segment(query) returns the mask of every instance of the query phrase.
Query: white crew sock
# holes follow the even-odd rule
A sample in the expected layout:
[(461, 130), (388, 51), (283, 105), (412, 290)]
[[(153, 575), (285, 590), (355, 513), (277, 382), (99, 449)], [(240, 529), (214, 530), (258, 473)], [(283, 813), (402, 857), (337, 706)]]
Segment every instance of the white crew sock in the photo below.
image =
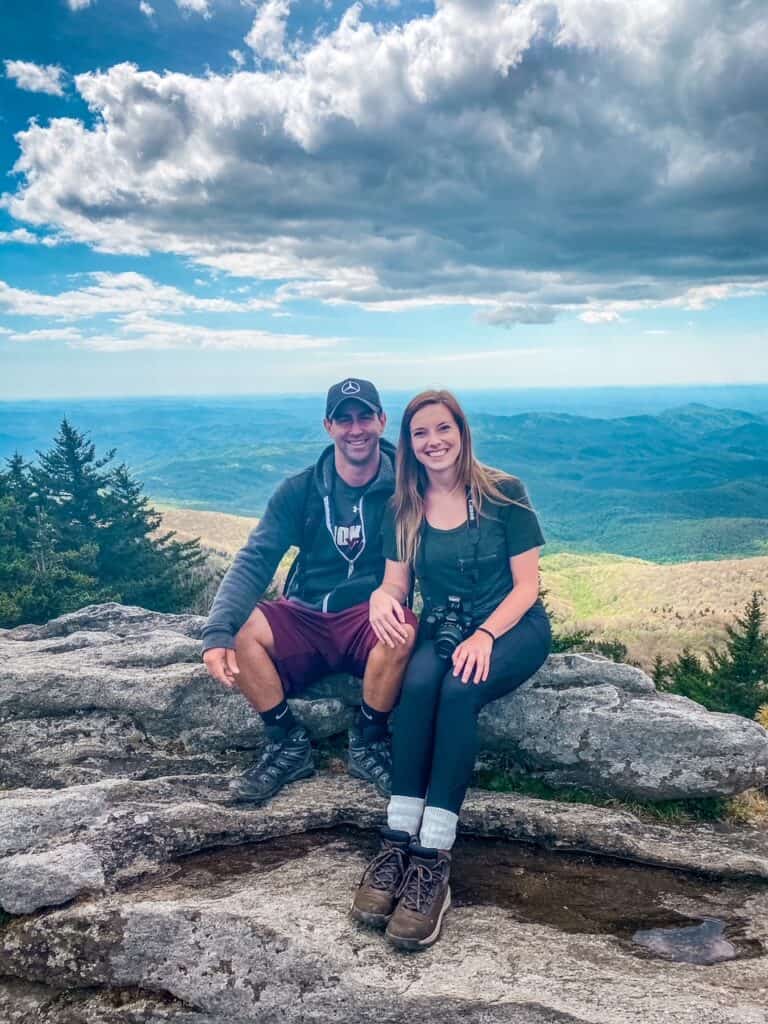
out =
[(455, 842), (458, 818), (457, 814), (442, 808), (427, 806), (424, 810), (421, 825), (419, 839), (420, 845), (426, 848), (444, 850), (450, 850)]
[(425, 800), (421, 798), (393, 795), (390, 799), (387, 810), (387, 820), (389, 829), (408, 832), (411, 836), (415, 836), (419, 831)]

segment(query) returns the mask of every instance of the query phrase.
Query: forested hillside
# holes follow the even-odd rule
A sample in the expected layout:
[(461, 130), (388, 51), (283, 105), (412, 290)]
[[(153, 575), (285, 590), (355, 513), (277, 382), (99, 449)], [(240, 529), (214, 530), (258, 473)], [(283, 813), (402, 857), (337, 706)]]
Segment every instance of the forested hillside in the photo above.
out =
[[(505, 416), (496, 411), (503, 406), (499, 398), (484, 405), (479, 399), (469, 411), (479, 457), (523, 478), (539, 511), (549, 544), (547, 551), (606, 552), (661, 562), (722, 559), (768, 554), (768, 420), (765, 413), (720, 408), (694, 403), (657, 413), (616, 417), (583, 416), (567, 412), (528, 411)], [(315, 398), (279, 398), (254, 400), (162, 400), (139, 402), (81, 403), (83, 421), (73, 420), (105, 446), (115, 446), (153, 500), (184, 507), (258, 517), (277, 482), (313, 461), (325, 440)], [(33, 454), (38, 421), (28, 411), (11, 416), (8, 407), (0, 407), (0, 452), (9, 455), (18, 448), (27, 458)], [(394, 439), (398, 408), (394, 408), (388, 435)]]

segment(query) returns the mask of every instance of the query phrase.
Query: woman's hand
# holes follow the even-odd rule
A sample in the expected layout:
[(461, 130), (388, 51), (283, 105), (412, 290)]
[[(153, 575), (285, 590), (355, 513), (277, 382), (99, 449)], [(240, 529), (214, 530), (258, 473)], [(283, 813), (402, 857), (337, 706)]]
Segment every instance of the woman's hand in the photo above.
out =
[(404, 610), (402, 604), (381, 586), (371, 594), (369, 605), (369, 621), (378, 640), (387, 646), (393, 648), (408, 641), (408, 634)]
[(461, 676), (461, 681), (465, 684), (469, 682), (474, 672), (473, 684), (484, 682), (488, 678), (493, 641), (491, 637), (485, 632), (476, 631), (456, 647), (453, 653), (452, 658), (454, 669), (453, 673), (454, 677)]

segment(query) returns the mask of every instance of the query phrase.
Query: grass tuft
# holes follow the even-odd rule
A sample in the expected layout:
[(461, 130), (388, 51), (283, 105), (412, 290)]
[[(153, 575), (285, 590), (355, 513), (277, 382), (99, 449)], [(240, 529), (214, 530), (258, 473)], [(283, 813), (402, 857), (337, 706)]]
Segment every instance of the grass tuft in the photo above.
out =
[(729, 802), (729, 811), (728, 816), (730, 820), (736, 823), (762, 827), (768, 826), (768, 794), (765, 790), (750, 789), (732, 798)]

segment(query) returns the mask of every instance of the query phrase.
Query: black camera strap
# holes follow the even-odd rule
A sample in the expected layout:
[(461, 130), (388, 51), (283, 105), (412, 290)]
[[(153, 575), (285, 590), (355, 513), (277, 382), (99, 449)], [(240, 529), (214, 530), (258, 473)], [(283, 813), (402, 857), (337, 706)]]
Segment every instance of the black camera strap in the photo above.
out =
[[(476, 593), (476, 589), (480, 581), (479, 556), (480, 529), (479, 518), (470, 487), (468, 486), (466, 490), (467, 520), (467, 531), (471, 542), (473, 554), (471, 572), (472, 595), (467, 610), (468, 614), (473, 614)], [(465, 559), (459, 559), (458, 565), (461, 574), (465, 574)]]
[[(457, 562), (460, 575), (469, 577), (471, 584), (471, 597), (466, 610), (471, 614), (475, 599), (476, 589), (480, 580), (479, 557), (480, 528), (478, 512), (472, 495), (471, 488), (467, 487), (465, 492), (467, 513), (467, 530), (472, 548), (472, 559), (458, 558)], [(427, 607), (431, 606), (432, 602), (423, 591), (428, 590), (428, 574), (424, 571), (423, 563), (418, 573), (422, 582), (422, 589)], [(423, 556), (422, 550), (419, 557)]]

